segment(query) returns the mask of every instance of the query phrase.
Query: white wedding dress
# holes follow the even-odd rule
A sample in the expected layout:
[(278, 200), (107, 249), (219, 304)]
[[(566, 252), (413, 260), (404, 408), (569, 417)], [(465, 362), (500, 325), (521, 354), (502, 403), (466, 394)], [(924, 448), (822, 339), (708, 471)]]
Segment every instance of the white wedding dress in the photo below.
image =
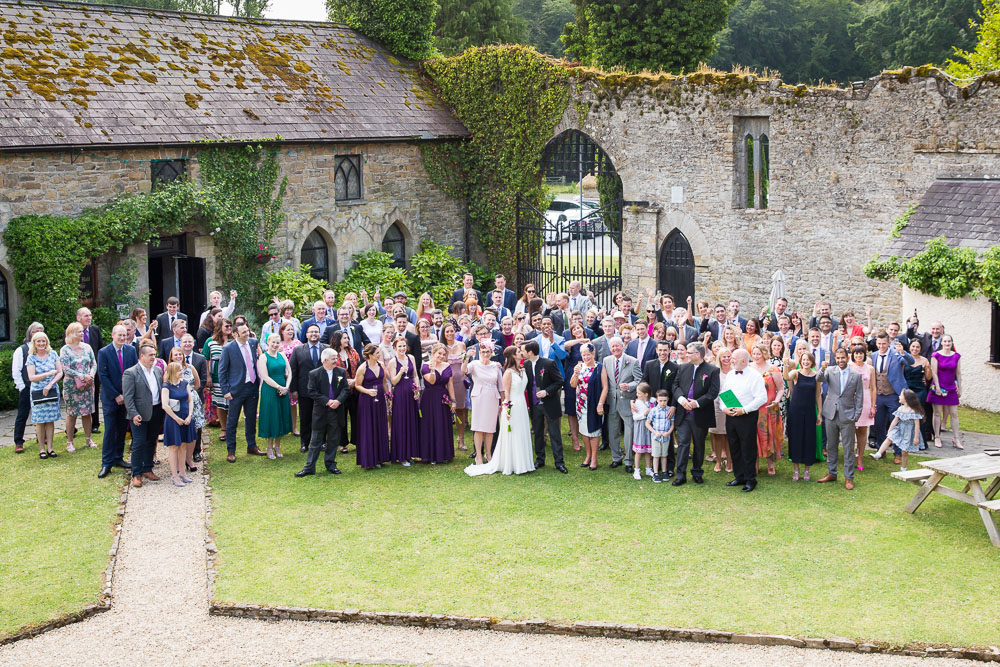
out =
[(478, 465), (469, 465), (464, 471), (471, 476), (485, 475), (501, 472), (505, 475), (529, 473), (535, 470), (529, 416), (525, 398), (525, 390), (527, 383), (526, 375), (523, 371), (517, 372), (511, 371), (511, 387), (509, 399), (512, 403), (509, 418), (505, 406), (501, 406), (498, 437), (495, 441), (491, 461)]

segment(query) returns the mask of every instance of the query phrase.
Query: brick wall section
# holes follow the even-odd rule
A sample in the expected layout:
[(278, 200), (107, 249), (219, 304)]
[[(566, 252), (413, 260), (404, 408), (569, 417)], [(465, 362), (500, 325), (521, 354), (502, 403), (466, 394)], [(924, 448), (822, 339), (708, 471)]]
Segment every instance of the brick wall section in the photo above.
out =
[[(996, 84), (987, 82), (967, 101), (949, 84), (930, 76), (907, 79), (884, 75), (857, 91), (795, 91), (776, 82), (759, 82), (756, 89), (727, 96), (704, 85), (682, 85), (680, 101), (670, 95), (656, 100), (652, 87), (641, 87), (616, 102), (597, 82), (579, 83), (555, 135), (572, 127), (588, 133), (608, 152), (622, 178), (625, 200), (650, 202), (650, 207), (625, 210), (624, 283), (628, 290), (657, 286), (659, 247), (672, 229), (679, 228), (691, 242), (696, 264), (696, 297), (717, 301), (736, 296), (748, 311), (767, 302), (773, 270), (782, 268), (793, 308), (809, 310), (822, 293), (832, 301), (836, 312), (873, 303), (876, 317), (897, 317), (901, 314), (899, 286), (867, 280), (861, 270), (867, 260), (884, 249), (894, 218), (918, 200), (937, 176), (1000, 177), (1000, 93)], [(770, 116), (770, 199), (767, 211), (734, 209), (734, 116)], [(671, 203), (671, 187), (683, 187), (684, 203)]]

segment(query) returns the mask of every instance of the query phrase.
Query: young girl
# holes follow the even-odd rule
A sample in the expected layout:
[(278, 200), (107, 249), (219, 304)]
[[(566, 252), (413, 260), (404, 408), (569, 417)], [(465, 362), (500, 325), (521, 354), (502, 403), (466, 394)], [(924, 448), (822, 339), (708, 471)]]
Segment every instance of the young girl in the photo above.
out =
[(641, 480), (641, 476), (639, 463), (641, 455), (645, 454), (647, 476), (652, 477), (652, 465), (651, 461), (652, 443), (651, 433), (646, 427), (646, 417), (650, 409), (650, 398), (651, 388), (648, 383), (642, 382), (636, 387), (636, 399), (631, 402), (631, 408), (634, 426), (633, 432), (634, 470), (633, 476), (635, 480)]
[(910, 452), (918, 452), (923, 443), (923, 439), (920, 431), (920, 423), (924, 415), (919, 399), (914, 391), (905, 388), (900, 395), (902, 405), (895, 413), (886, 438), (877, 452), (870, 455), (876, 460), (881, 458), (890, 445), (895, 444), (902, 452), (902, 464), (900, 470), (905, 472)]

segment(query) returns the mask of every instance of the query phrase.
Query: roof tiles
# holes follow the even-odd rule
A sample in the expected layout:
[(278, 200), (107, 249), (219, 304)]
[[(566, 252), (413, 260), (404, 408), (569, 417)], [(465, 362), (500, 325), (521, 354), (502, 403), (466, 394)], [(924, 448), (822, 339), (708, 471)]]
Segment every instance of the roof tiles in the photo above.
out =
[(943, 235), (950, 246), (983, 249), (1000, 243), (1000, 180), (937, 180), (928, 189), (916, 210), (911, 214), (907, 225), (889, 245), (886, 251), (888, 255), (909, 258), (924, 250), (927, 241)]

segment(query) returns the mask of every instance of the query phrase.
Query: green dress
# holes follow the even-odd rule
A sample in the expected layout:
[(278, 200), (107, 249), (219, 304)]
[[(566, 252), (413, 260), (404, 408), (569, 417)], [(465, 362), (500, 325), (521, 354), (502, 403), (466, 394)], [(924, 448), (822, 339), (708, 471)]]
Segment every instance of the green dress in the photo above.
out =
[[(292, 429), (290, 403), (290, 395), (279, 396), (276, 389), (262, 381), (260, 393), (258, 425), (258, 437), (265, 438), (280, 438), (290, 433)], [(266, 360), (266, 364), (269, 377), (276, 383), (283, 386), (286, 382), (288, 369), (286, 360), (280, 352), (272, 358), (266, 351), (262, 354)]]

